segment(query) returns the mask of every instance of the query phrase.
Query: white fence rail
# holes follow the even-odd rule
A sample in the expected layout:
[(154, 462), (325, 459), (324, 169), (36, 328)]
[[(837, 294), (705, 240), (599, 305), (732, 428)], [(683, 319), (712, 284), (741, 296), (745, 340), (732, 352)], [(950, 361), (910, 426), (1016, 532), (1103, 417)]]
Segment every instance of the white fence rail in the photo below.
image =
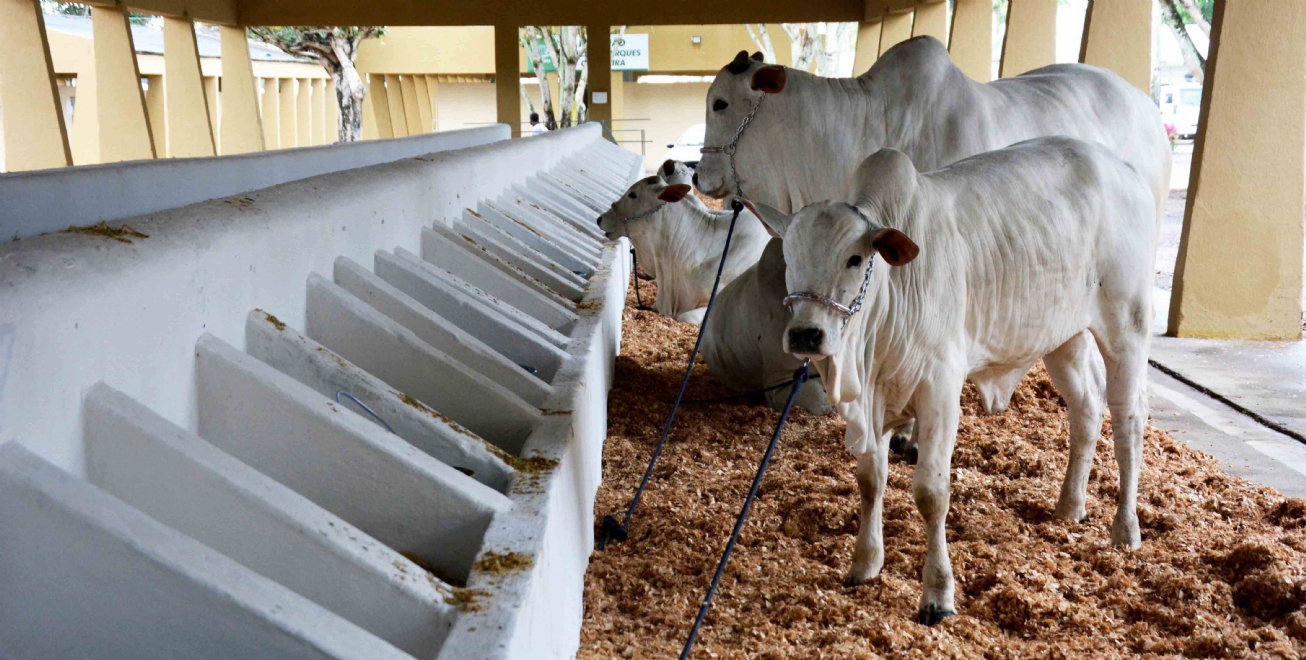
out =
[(129, 220), (142, 237), (50, 234), (0, 246), (0, 656), (8, 660), (55, 657), (568, 658), (578, 647), (584, 571), (592, 548), (593, 506), (628, 269), (624, 244), (603, 244), (593, 218), (644, 169), (640, 159), (601, 139), (596, 125), (345, 171)]

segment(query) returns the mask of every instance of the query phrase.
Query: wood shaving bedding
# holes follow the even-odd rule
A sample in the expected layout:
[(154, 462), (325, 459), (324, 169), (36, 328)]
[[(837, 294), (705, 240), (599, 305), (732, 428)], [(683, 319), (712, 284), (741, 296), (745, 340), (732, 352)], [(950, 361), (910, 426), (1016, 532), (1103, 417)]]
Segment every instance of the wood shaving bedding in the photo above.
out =
[[(1089, 520), (1082, 525), (1051, 518), (1068, 455), (1068, 429), (1064, 406), (1041, 366), (1024, 379), (1005, 415), (983, 416), (975, 390), (968, 385), (952, 471), (952, 502), (947, 523), (959, 614), (930, 629), (915, 623), (924, 553), (923, 527), (910, 493), (912, 467), (892, 457), (884, 510), (886, 558), (882, 575), (857, 588), (842, 587), (858, 525), (854, 458), (842, 448), (843, 423), (834, 414), (818, 417), (797, 409), (791, 417), (692, 656), (696, 658), (1096, 658), (1139, 657), (1306, 658), (1306, 503), (1223, 473), (1215, 460), (1148, 426), (1140, 486), (1139, 516), (1145, 545), (1134, 552), (1108, 546), (1118, 480), (1106, 422), (1089, 484)], [(587, 576), (580, 658), (670, 658), (679, 653), (778, 416), (756, 397), (727, 403), (683, 406), (626, 541), (594, 553)], [(609, 401), (609, 428), (595, 519), (627, 507), (674, 397), (697, 327), (635, 310), (632, 295), (625, 313), (622, 351)], [(690, 400), (731, 394), (699, 362), (685, 397)], [(656, 289), (647, 282), (642, 290), (648, 302)]]

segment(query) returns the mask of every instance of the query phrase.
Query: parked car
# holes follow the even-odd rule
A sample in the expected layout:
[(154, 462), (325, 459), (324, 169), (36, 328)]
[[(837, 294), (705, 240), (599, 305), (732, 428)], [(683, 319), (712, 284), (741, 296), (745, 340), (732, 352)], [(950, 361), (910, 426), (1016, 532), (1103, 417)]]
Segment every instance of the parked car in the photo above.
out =
[(1202, 86), (1196, 83), (1180, 83), (1161, 87), (1160, 94), (1160, 105), (1163, 121), (1168, 124), (1173, 125), (1178, 136), (1184, 138), (1192, 138), (1196, 135), (1201, 106)]
[(692, 168), (696, 168), (700, 159), (705, 136), (705, 124), (694, 124), (685, 130), (675, 143), (666, 145), (669, 150), (667, 158), (684, 162)]

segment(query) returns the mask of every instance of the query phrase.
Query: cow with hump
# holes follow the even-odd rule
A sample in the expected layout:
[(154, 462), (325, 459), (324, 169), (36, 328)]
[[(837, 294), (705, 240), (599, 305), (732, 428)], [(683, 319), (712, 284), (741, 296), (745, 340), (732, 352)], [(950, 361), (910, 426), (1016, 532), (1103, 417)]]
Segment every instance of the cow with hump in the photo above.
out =
[[(1067, 138), (1041, 138), (973, 157), (932, 173), (920, 174), (904, 153), (887, 148), (869, 157), (855, 172), (848, 202), (816, 202), (790, 215), (764, 204), (755, 204), (761, 219), (782, 237), (791, 315), (784, 332), (785, 351), (813, 362), (846, 423), (845, 444), (858, 457), (857, 477), (861, 494), (860, 526), (847, 582), (858, 585), (879, 574), (883, 564), (882, 507), (887, 474), (886, 428), (914, 416), (920, 452), (911, 490), (924, 520), (927, 542), (919, 620), (930, 625), (955, 612), (953, 575), (946, 544), (945, 517), (949, 507), (950, 462), (959, 422), (961, 389), (967, 378), (980, 384), (1025, 371), (1041, 359), (1068, 407), (1070, 443), (1068, 466), (1054, 515), (1078, 521), (1086, 517), (1086, 489), (1105, 404), (1109, 406), (1120, 481), (1111, 542), (1136, 548), (1141, 542), (1136, 506), (1142, 442), (1148, 411), (1145, 391), (1154, 257), (1154, 201), (1147, 179), (1102, 146)], [(845, 314), (866, 280), (862, 311)], [(1104, 373), (1093, 359), (1094, 344), (1106, 363)]]
[[(922, 171), (932, 171), (962, 159), (1036, 137), (1065, 135), (1101, 144), (1142, 174), (1154, 197), (1154, 223), (1159, 228), (1169, 187), (1172, 153), (1160, 114), (1152, 99), (1109, 70), (1081, 64), (1058, 64), (982, 85), (968, 78), (952, 61), (945, 47), (935, 38), (922, 35), (888, 49), (865, 74), (855, 78), (828, 78), (763, 62), (761, 53), (742, 52), (715, 77), (707, 96), (705, 148), (692, 182), (701, 192), (714, 197), (738, 194), (790, 213), (814, 201), (844, 198), (855, 168), (868, 156), (885, 147), (900, 149)], [(1003, 412), (1023, 374), (1010, 374), (1005, 378), (978, 383), (985, 412)], [(893, 449), (916, 458), (910, 419), (894, 432)]]
[[(656, 175), (637, 182), (598, 219), (609, 241), (626, 235), (635, 247), (638, 263), (649, 264), (660, 289), (653, 310), (684, 322), (701, 323), (718, 267), (732, 213), (710, 210), (692, 193), (689, 182), (693, 170), (680, 161), (667, 160)], [(770, 408), (782, 408), (789, 391), (779, 386), (789, 379), (801, 362), (783, 351), (780, 339), (787, 314), (779, 300), (784, 296), (784, 266), (779, 243), (771, 240), (765, 228), (751, 211), (744, 209), (738, 219), (721, 281), (712, 322), (707, 325), (701, 351), (710, 371), (726, 385), (737, 390), (762, 390)], [(833, 410), (818, 379), (805, 383), (795, 402), (812, 413), (823, 414)]]

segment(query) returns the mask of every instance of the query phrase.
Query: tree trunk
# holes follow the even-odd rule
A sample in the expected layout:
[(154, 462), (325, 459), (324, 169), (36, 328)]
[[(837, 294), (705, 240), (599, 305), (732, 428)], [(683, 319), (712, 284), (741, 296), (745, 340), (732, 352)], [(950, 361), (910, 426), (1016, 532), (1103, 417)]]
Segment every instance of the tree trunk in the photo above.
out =
[[(551, 91), (549, 87), (547, 73), (544, 68), (540, 47), (542, 40), (548, 49), (548, 41), (546, 37), (546, 28), (535, 26), (528, 26), (523, 29), (526, 35), (527, 52), (535, 71), (538, 84), (540, 90), (544, 124), (547, 129), (553, 130), (558, 127), (553, 107)], [(549, 57), (555, 57), (551, 52)], [(554, 59), (555, 67), (558, 61)]]
[(775, 53), (769, 33), (769, 31), (765, 24), (757, 24), (757, 32), (755, 33), (751, 24), (745, 24), (746, 29), (750, 37), (763, 55), (765, 62), (773, 64), (777, 62)]
[(1183, 7), (1193, 21), (1203, 33), (1209, 37), (1211, 32), (1211, 26), (1194, 0), (1180, 0)]
[(1186, 29), (1177, 5), (1177, 0), (1158, 0), (1161, 8), (1162, 19), (1169, 28), (1179, 44), (1187, 67), (1198, 82), (1203, 82), (1206, 59), (1196, 49)]
[(354, 65), (353, 59), (345, 49), (348, 47), (346, 40), (333, 38), (331, 45), (335, 58), (323, 58), (323, 63), (328, 70), (336, 87), (339, 116), (338, 131), (339, 141), (345, 143), (355, 142), (361, 139), (362, 105), (366, 90), (362, 79)]

